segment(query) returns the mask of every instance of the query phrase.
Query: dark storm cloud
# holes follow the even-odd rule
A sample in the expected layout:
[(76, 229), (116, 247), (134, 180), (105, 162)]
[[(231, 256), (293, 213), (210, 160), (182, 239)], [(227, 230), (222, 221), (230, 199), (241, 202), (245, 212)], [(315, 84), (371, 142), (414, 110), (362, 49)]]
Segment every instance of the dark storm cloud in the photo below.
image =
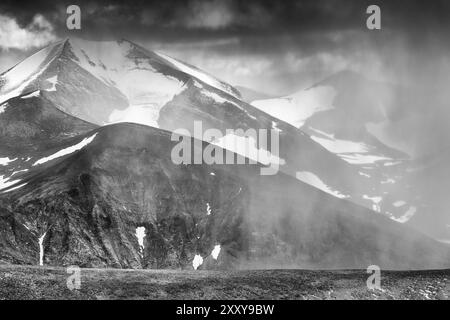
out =
[[(416, 57), (424, 57), (441, 51), (429, 48), (448, 46), (446, 31), (450, 29), (450, 1), (391, 0), (387, 1), (345, 0), (272, 1), (264, 0), (198, 0), (178, 1), (174, 0), (156, 1), (131, 0), (127, 1), (83, 1), (79, 0), (55, 1), (48, 0), (24, 1), (1, 0), (0, 5), (0, 14), (13, 18), (20, 27), (30, 29), (37, 15), (42, 15), (53, 27), (43, 39), (52, 39), (51, 34), (61, 38), (73, 36), (94, 39), (127, 38), (152, 49), (159, 48), (181, 59), (201, 67), (230, 82), (256, 86), (261, 90), (287, 93), (308, 84), (343, 68), (359, 68), (365, 63), (368, 69), (373, 69), (392, 60), (397, 60), (401, 68), (406, 68), (403, 51), (413, 52)], [(79, 4), (82, 12), (82, 31), (69, 31), (66, 27), (66, 7), (71, 4)], [(382, 31), (369, 31), (366, 27), (366, 9), (371, 3), (381, 6)], [(263, 83), (257, 82), (263, 74), (267, 80)]]
[(65, 25), (65, 10), (69, 4), (78, 4), (82, 10), (85, 35), (100, 36), (120, 34), (125, 36), (130, 35), (147, 36), (151, 33), (156, 37), (177, 41), (181, 39), (187, 40), (223, 36), (238, 35), (243, 36), (264, 33), (272, 34), (287, 33), (301, 34), (317, 31), (326, 31), (348, 29), (361, 29), (365, 27), (366, 9), (369, 4), (378, 4), (382, 9), (383, 27), (404, 31), (408, 30), (410, 34), (419, 34), (430, 29), (442, 33), (449, 24), (450, 3), (446, 1), (437, 1), (398, 0), (384, 1), (349, 0), (268, 1), (260, 0), (199, 0), (179, 1), (175, 0), (155, 1), (139, 1), (135, 0), (125, 1), (49, 1), (19, 1), (3, 0), (0, 4), (0, 12), (12, 15), (22, 25), (28, 24), (37, 12), (42, 14), (55, 25), (56, 31), (62, 35), (66, 34)]

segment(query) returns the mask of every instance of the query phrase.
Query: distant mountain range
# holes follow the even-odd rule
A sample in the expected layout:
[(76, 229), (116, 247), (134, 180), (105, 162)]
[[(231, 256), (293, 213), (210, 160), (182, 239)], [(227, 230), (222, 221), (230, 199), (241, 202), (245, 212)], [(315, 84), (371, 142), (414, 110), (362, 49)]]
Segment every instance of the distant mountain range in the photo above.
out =
[[(412, 166), (405, 153), (387, 145), (364, 125), (380, 116), (345, 105), (347, 101), (358, 103), (364, 94), (336, 101), (343, 90), (331, 79), (292, 96), (246, 103), (239, 90), (194, 67), (160, 53), (149, 51), (128, 41), (96, 42), (77, 40), (65, 40), (40, 50), (0, 76), (0, 243), (0, 261), (11, 263), (137, 268), (234, 268), (257, 267), (364, 268), (371, 264), (397, 269), (450, 267), (450, 248), (403, 224), (423, 210), (422, 202), (412, 199), (408, 188), (390, 191), (390, 185), (410, 182)], [(276, 129), (280, 135), (280, 172), (274, 176), (259, 176), (261, 165), (174, 165), (169, 156), (174, 143), (170, 138), (170, 132), (183, 127), (193, 132), (194, 121), (202, 121), (204, 129)], [(355, 121), (341, 121), (355, 112)], [(238, 144), (245, 137), (231, 136)], [(204, 147), (217, 141), (202, 142)], [(239, 152), (237, 144), (232, 151)]]
[[(447, 156), (444, 148), (426, 157), (410, 157), (413, 144), (419, 144), (426, 140), (426, 134), (422, 134), (422, 140), (416, 138), (415, 130), (418, 126), (415, 119), (421, 114), (424, 120), (430, 116), (426, 114), (423, 100), (414, 99), (416, 89), (380, 82), (372, 81), (354, 72), (342, 71), (310, 87), (285, 97), (266, 99), (253, 101), (252, 105), (299, 128), (310, 135), (312, 139), (356, 168), (359, 174), (366, 179), (370, 190), (364, 197), (368, 201), (365, 205), (385, 214), (400, 222), (409, 224), (436, 238), (450, 240), (449, 216), (446, 209), (450, 204), (444, 197), (436, 197), (445, 187), (447, 183), (437, 175), (434, 163)], [(448, 166), (440, 166), (442, 177), (447, 175)], [(438, 107), (433, 117), (440, 118)], [(439, 102), (431, 99), (427, 103), (435, 103), (439, 107)], [(424, 188), (422, 181), (429, 181), (428, 187)], [(418, 171), (423, 176), (417, 180)]]

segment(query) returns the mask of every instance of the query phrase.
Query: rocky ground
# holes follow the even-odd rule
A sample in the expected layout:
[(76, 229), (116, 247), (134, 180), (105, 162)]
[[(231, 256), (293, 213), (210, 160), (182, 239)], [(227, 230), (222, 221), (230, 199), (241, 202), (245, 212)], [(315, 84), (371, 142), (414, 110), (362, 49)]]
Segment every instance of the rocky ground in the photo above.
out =
[(0, 299), (277, 299), (421, 299), (450, 299), (450, 270), (422, 271), (386, 271), (381, 273), (381, 290), (370, 290), (365, 286), (368, 275), (365, 270), (325, 271), (289, 270), (233, 271), (228, 272), (218, 271), (138, 270), (100, 269), (81, 269), (81, 285), (79, 290), (68, 290), (67, 280), (70, 275), (65, 268), (3, 265), (0, 269)]

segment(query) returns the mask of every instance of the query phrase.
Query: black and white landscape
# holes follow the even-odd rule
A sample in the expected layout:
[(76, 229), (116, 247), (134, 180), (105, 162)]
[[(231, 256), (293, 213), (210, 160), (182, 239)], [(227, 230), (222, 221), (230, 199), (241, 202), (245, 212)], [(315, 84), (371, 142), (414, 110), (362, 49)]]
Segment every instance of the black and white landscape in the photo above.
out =
[[(450, 150), (448, 145), (450, 116), (445, 83), (430, 84), (428, 77), (407, 82), (373, 76), (351, 66), (321, 70), (319, 79), (310, 78), (308, 84), (266, 93), (263, 86), (253, 88), (220, 80), (221, 74), (214, 75), (169, 53), (193, 39), (157, 46), (155, 51), (140, 37), (134, 40), (83, 32), (56, 31), (39, 7), (29, 7), (31, 16), (40, 16), (39, 31), (20, 25), (18, 13), (16, 27), (36, 36), (45, 32), (52, 35), (45, 44), (23, 46), (22, 55), (0, 75), (0, 299), (190, 298), (197, 299), (261, 298), (292, 299), (448, 299), (450, 271)], [(178, 142), (170, 138), (180, 128), (193, 132), (199, 121), (205, 129), (273, 130), (279, 134), (279, 155), (270, 155), (280, 168), (275, 175), (260, 175), (267, 163), (227, 164), (175, 164), (170, 154)], [(240, 156), (249, 136), (225, 133), (223, 138), (200, 141), (192, 137), (193, 157), (214, 145)], [(78, 292), (65, 287), (67, 266), (78, 266), (87, 273)], [(14, 19), (14, 5), (0, 5), (0, 39), (5, 39)], [(375, 290), (366, 287), (368, 266), (378, 266), (387, 285)], [(223, 15), (234, 2), (213, 1), (214, 6), (201, 7), (201, 2), (195, 2), (203, 16), (218, 9)], [(221, 37), (228, 27), (188, 26), (187, 31), (209, 28), (207, 40), (214, 43), (214, 31)], [(22, 49), (0, 43), (0, 55), (8, 58)], [(107, 9), (103, 3), (86, 11), (93, 16)], [(273, 140), (266, 149), (253, 145), (256, 154), (273, 150)], [(138, 278), (140, 286), (117, 291)], [(393, 12), (387, 14), (387, 33), (396, 28), (388, 23)], [(444, 66), (438, 80), (450, 78)], [(264, 26), (246, 26), (265, 34)], [(263, 2), (251, 1), (256, 8), (265, 9)], [(279, 83), (275, 76), (259, 81)], [(147, 291), (147, 286), (157, 286), (159, 291)], [(61, 279), (52, 291), (51, 281)], [(82, 28), (96, 27), (94, 20)], [(318, 2), (318, 18), (324, 3)], [(226, 61), (233, 61), (233, 55), (224, 55)], [(223, 290), (231, 284), (236, 290)]]

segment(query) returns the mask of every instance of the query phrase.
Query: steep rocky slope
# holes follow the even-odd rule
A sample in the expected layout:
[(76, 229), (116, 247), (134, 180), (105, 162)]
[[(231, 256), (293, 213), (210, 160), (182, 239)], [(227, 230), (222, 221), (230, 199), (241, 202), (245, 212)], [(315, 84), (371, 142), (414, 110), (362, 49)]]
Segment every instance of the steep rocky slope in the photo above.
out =
[[(450, 263), (448, 247), (371, 211), (327, 194), (282, 173), (274, 176), (260, 176), (259, 165), (174, 165), (170, 157), (172, 148), (176, 142), (172, 142), (168, 132), (134, 124), (118, 124), (100, 128), (73, 139), (70, 144), (77, 145), (88, 140), (80, 149), (57, 157), (48, 157), (39, 170), (26, 174), (21, 181), (3, 190), (0, 196), (0, 261), (24, 264), (65, 265), (74, 264), (82, 266), (136, 268), (225, 268), (254, 267), (365, 268), (373, 263), (385, 268), (423, 268), (446, 267)], [(139, 244), (138, 228), (144, 228), (144, 236)], [(202, 152), (194, 147), (193, 152)]]

